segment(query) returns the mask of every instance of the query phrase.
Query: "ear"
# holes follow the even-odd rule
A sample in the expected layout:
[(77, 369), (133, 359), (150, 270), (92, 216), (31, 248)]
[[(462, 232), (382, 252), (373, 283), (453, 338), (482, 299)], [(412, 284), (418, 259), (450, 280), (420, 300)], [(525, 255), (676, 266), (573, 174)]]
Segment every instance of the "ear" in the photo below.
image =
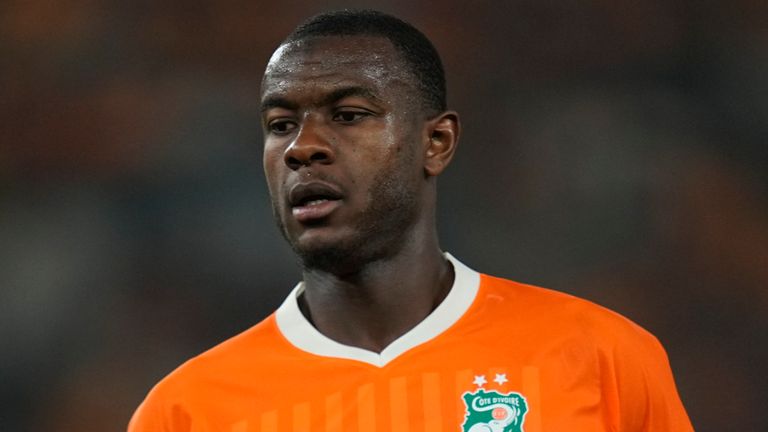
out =
[(437, 176), (447, 167), (451, 160), (457, 146), (460, 132), (460, 122), (458, 113), (454, 111), (446, 111), (427, 121), (425, 139), (424, 168), (426, 176)]

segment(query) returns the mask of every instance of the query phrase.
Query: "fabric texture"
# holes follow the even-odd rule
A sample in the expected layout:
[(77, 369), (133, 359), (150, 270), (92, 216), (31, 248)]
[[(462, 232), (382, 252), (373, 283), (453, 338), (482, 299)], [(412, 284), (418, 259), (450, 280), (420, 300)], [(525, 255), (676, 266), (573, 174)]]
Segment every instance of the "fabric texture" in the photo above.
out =
[(450, 293), (439, 307), (424, 321), (378, 354), (346, 346), (320, 335), (301, 314), (295, 300), (304, 288), (300, 283), (276, 312), (255, 326), (183, 364), (154, 387), (134, 415), (128, 427), (129, 432), (435, 431), (575, 431), (693, 431), (680, 401), (665, 351), (655, 337), (619, 314), (567, 294), (476, 273), (448, 255), (457, 276)]

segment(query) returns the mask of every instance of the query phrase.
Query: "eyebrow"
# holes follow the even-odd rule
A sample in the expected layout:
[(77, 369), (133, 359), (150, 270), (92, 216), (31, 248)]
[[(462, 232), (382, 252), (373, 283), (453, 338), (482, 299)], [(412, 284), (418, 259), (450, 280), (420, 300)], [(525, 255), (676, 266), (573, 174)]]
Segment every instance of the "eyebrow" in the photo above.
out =
[(271, 96), (264, 99), (261, 104), (261, 111), (262, 113), (270, 109), (275, 108), (295, 109), (299, 105), (285, 98), (277, 96)]
[(376, 102), (382, 102), (379, 96), (369, 88), (358, 86), (351, 86), (349, 87), (344, 87), (333, 91), (322, 100), (323, 105), (329, 105), (347, 97), (353, 97), (357, 96), (372, 100)]
[[(358, 96), (371, 100), (380, 104), (382, 100), (375, 92), (368, 88), (359, 86), (349, 86), (340, 88), (333, 91), (324, 97), (320, 102), (321, 106), (333, 104), (344, 98)], [(298, 108), (298, 104), (284, 97), (278, 96), (269, 96), (261, 102), (261, 111), (262, 113), (270, 109), (275, 108), (295, 109)]]

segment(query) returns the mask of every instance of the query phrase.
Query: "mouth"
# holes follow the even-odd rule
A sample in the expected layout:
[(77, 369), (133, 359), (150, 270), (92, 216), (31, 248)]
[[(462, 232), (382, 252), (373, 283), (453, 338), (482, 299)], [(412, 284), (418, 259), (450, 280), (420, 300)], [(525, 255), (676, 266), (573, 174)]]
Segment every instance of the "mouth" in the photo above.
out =
[(315, 222), (327, 217), (341, 205), (342, 194), (337, 188), (329, 184), (322, 182), (313, 182), (311, 183), (300, 183), (291, 188), (288, 198), (292, 214), (297, 221), (301, 223), (310, 223)]

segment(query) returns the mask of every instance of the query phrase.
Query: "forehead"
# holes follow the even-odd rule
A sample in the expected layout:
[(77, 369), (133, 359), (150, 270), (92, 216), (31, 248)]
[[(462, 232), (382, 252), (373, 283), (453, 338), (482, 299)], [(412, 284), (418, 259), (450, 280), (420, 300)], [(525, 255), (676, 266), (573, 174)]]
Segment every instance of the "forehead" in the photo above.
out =
[(384, 37), (364, 36), (323, 36), (293, 42), (280, 46), (272, 56), (266, 68), (262, 88), (262, 98), (277, 94), (295, 91), (321, 90), (335, 87), (352, 85), (366, 87), (378, 93), (384, 93), (412, 86), (411, 76), (400, 55), (390, 41)]

